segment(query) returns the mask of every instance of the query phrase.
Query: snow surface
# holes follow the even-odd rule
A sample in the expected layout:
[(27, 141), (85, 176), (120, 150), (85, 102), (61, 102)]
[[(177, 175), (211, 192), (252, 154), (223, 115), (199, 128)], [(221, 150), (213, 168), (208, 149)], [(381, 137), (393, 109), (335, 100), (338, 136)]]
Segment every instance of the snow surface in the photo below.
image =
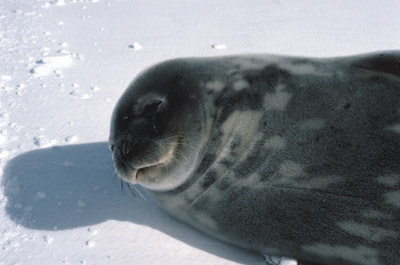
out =
[(122, 92), (137, 73), (150, 65), (168, 58), (187, 56), (208, 56), (241, 53), (270, 53), (315, 56), (334, 56), (389, 49), (400, 48), (400, 1), (344, 0), (327, 1), (295, 0), (219, 0), (174, 0), (0, 0), (0, 173), (1, 177), (0, 202), (0, 264), (263, 264), (263, 257), (215, 240), (175, 220), (158, 207), (143, 190), (145, 199), (120, 189), (120, 181), (113, 175), (111, 156), (106, 146), (112, 109)]

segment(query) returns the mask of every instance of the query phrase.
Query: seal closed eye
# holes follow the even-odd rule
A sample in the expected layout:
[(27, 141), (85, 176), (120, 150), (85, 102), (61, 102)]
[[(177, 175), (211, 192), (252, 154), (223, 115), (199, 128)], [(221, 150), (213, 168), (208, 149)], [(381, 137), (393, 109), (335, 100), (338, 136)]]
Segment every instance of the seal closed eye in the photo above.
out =
[(258, 55), (177, 59), (155, 65), (139, 75), (129, 86), (120, 99), (113, 113), (109, 143), (117, 173), (125, 181), (144, 186), (155, 200), (170, 214), (202, 231), (227, 242), (268, 255), (291, 257), (308, 264), (341, 265), (391, 265), (400, 263), (400, 91), (400, 53), (395, 51), (336, 58), (310, 58), (264, 55)]

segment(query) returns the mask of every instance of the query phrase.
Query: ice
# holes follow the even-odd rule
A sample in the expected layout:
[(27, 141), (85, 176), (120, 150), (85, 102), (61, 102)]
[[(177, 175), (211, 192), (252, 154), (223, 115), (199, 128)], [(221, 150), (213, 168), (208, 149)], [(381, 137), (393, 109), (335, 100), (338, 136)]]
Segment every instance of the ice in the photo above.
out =
[(1, 75), (0, 77), (1, 81), (6, 82), (10, 81), (12, 78), (10, 75)]
[(46, 197), (46, 193), (41, 191), (42, 192), (37, 192), (36, 197), (36, 199), (45, 199)]
[(228, 48), (227, 47), (227, 45), (223, 44), (215, 44), (211, 45), (212, 48), (220, 50)]
[(95, 245), (95, 243), (93, 241), (89, 240), (87, 241), (86, 241), (85, 245), (88, 247), (94, 247)]
[(88, 232), (93, 235), (97, 235), (98, 234), (98, 230), (93, 230), (92, 228), (88, 228)]
[(50, 67), (55, 68), (62, 67), (66, 67), (70, 66), (72, 62), (72, 58), (68, 55), (60, 55), (58, 56), (51, 56), (43, 57), (39, 62), (39, 64), (45, 64), (49, 66)]
[(56, 0), (55, 3), (57, 6), (64, 6), (65, 5), (65, 1), (63, 0)]
[(82, 90), (78, 89), (76, 89), (72, 91), (71, 90), (70, 95), (71, 95), (78, 98), (83, 99), (87, 99), (91, 97), (92, 95), (87, 93)]
[(53, 242), (54, 238), (52, 236), (46, 235), (43, 237), (44, 241), (48, 244), (51, 244)]
[[(72, 60), (71, 55), (67, 54), (68, 55), (45, 56), (36, 62), (36, 65), (30, 72), (34, 74), (34, 76), (39, 77), (45, 76), (53, 72), (54, 72), (59, 75), (60, 75), (61, 71), (57, 69), (61, 68), (65, 68), (68, 67), (72, 64)], [(48, 55), (48, 51), (46, 49), (43, 54)]]
[(41, 76), (45, 76), (51, 73), (54, 70), (51, 67), (47, 66), (39, 66), (35, 67), (35, 68), (31, 70), (31, 74), (32, 73), (36, 76), (40, 77)]
[[(10, 151), (5, 150), (1, 150), (0, 148), (0, 159), (3, 159), (8, 157), (10, 153), (8, 152)], [(0, 137), (1, 139), (1, 135)]]
[(132, 43), (134, 44), (129, 45), (129, 48), (131, 48), (135, 50), (140, 50), (144, 47), (142, 45), (137, 42)]
[(38, 136), (34, 138), (34, 142), (38, 147), (42, 147), (43, 148), (48, 147), (54, 145), (57, 141), (54, 139), (51, 140), (44, 136)]
[(70, 161), (65, 161), (64, 164), (65, 167), (69, 167), (74, 166), (74, 163)]
[(0, 134), (0, 146), (4, 144), (7, 140), (7, 139), (6, 135), (2, 134)]
[(66, 137), (65, 140), (67, 143), (73, 143), (78, 141), (78, 139), (79, 139), (77, 135), (70, 135)]

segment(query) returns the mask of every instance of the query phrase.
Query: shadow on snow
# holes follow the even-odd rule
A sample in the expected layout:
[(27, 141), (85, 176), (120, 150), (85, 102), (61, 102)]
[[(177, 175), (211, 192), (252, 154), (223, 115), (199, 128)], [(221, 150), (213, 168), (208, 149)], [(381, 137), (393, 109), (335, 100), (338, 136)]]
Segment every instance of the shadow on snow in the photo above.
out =
[(41, 230), (64, 230), (93, 225), (112, 219), (122, 221), (127, 221), (151, 227), (175, 238), (185, 243), (218, 256), (238, 262), (259, 264), (261, 258), (247, 251), (222, 243), (207, 236), (172, 218), (159, 207), (142, 188), (138, 187), (146, 199), (131, 193), (127, 187), (121, 192), (120, 181), (112, 170), (113, 166), (110, 153), (105, 142), (97, 143), (55, 147), (27, 152), (14, 158), (8, 163), (4, 172), (2, 184), (7, 198), (6, 212), (13, 221), (27, 228)]

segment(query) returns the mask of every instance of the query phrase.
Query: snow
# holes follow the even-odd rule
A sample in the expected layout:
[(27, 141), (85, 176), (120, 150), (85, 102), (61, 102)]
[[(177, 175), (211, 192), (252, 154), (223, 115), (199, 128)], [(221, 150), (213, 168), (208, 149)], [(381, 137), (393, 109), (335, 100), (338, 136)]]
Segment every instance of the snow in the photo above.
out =
[(107, 148), (110, 116), (115, 103), (134, 76), (149, 65), (170, 58), (188, 56), (207, 56), (243, 53), (267, 53), (314, 56), (338, 56), (380, 50), (395, 49), (400, 46), (400, 15), (400, 2), (396, 0), (382, 2), (377, 0), (355, 1), (271, 0), (267, 1), (207, 0), (144, 1), (114, 0), (2, 0), (0, 7), (0, 144), (0, 264), (259, 264), (263, 264), (263, 257), (215, 240), (175, 220), (158, 207), (142, 189), (145, 199), (120, 188), (120, 183), (112, 171), (111, 155)]
[(144, 47), (137, 42), (135, 42), (131, 45), (129, 45), (129, 48), (131, 48), (135, 50), (140, 50)]

